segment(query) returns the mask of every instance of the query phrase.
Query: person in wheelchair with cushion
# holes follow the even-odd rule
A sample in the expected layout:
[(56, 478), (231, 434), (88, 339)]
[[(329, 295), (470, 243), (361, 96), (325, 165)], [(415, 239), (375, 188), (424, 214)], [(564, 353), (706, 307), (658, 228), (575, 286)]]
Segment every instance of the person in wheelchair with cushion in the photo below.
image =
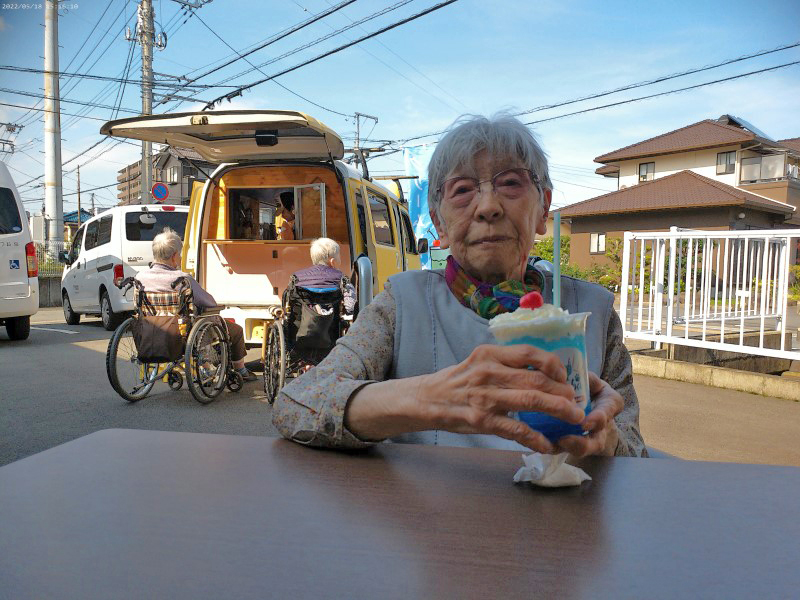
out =
[[(149, 269), (141, 271), (136, 275), (136, 279), (142, 284), (145, 292), (170, 292), (174, 291), (171, 286), (176, 279), (183, 277), (189, 281), (195, 306), (201, 309), (215, 308), (217, 304), (212, 295), (202, 288), (194, 278), (179, 269), (183, 244), (181, 239), (176, 232), (169, 228), (165, 228), (162, 232), (155, 236), (152, 244), (154, 260)], [(231, 356), (234, 368), (241, 374), (244, 381), (256, 381), (256, 376), (245, 367), (244, 360), (246, 352), (242, 327), (232, 322), (227, 322), (231, 345)]]
[(338, 268), (341, 264), (339, 244), (330, 238), (318, 238), (312, 242), (310, 250), (312, 266), (293, 273), (284, 298), (284, 304), (287, 308), (286, 326), (290, 349), (290, 371), (304, 372), (324, 358), (331, 349), (344, 330), (346, 323), (352, 316), (356, 303), (355, 288)]

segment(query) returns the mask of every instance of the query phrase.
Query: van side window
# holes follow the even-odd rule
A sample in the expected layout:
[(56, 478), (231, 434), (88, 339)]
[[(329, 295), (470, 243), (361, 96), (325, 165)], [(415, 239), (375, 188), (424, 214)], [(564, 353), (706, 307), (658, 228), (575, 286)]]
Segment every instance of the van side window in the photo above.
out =
[(86, 234), (86, 241), (85, 239), (84, 249), (88, 250), (92, 249), (97, 246), (98, 226), (98, 221), (93, 221), (87, 225)]
[(408, 214), (401, 210), (399, 211), (401, 224), (404, 233), (405, 251), (409, 254), (417, 254), (415, 239), (413, 228)]
[(380, 244), (394, 246), (394, 235), (387, 200), (372, 192), (368, 192), (368, 196), (373, 223), (375, 241)]
[(87, 227), (81, 227), (77, 232), (72, 242), (70, 250), (69, 258), (71, 263), (75, 261), (78, 257), (80, 253), (81, 244)]
[(361, 235), (362, 246), (359, 250), (360, 253), (367, 253), (367, 232), (366, 209), (363, 196), (360, 190), (355, 190), (355, 196), (357, 213), (358, 223)]
[(19, 211), (17, 207), (16, 200), (11, 189), (7, 188), (0, 188), (0, 235), (22, 232), (22, 226)]
[(98, 222), (97, 237), (96, 246), (100, 246), (110, 242), (111, 241), (112, 225), (112, 221), (113, 215), (108, 215), (110, 216), (102, 217)]

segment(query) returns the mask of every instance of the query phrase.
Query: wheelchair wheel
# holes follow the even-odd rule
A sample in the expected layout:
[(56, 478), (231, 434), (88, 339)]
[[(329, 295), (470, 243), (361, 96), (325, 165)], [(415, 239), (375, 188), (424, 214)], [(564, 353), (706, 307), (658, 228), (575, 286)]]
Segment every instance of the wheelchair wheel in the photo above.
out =
[(272, 323), (269, 330), (266, 349), (265, 363), (263, 372), (264, 382), (264, 389), (267, 399), (270, 404), (274, 403), (279, 391), (284, 385), (286, 362), (286, 347), (284, 337), (283, 327), (281, 323), (276, 321)]
[(237, 371), (233, 370), (228, 373), (227, 383), (226, 384), (229, 391), (233, 392), (237, 392), (241, 390), (243, 386), (244, 382), (243, 376)]
[(224, 325), (212, 318), (197, 320), (190, 333), (187, 340), (185, 358), (185, 370), (187, 385), (192, 395), (198, 402), (206, 404), (214, 400), (224, 388), (227, 382), (229, 354), (226, 332), (222, 329)]
[(180, 390), (183, 387), (184, 379), (180, 372), (173, 370), (168, 373), (167, 379), (168, 387), (174, 391)]
[(110, 340), (106, 354), (106, 369), (109, 381), (116, 392), (128, 402), (135, 402), (147, 396), (155, 384), (154, 376), (158, 368), (157, 364), (140, 363), (133, 337), (133, 328), (134, 318), (131, 317), (124, 321), (115, 331)]

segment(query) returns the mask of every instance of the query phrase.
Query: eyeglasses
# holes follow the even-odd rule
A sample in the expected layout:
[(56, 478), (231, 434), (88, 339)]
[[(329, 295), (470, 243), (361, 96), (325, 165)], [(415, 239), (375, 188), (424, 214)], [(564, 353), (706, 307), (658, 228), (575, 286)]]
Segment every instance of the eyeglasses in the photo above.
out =
[(506, 199), (517, 199), (525, 195), (533, 184), (540, 190), (540, 183), (534, 172), (524, 168), (513, 168), (499, 172), (489, 179), (481, 181), (475, 178), (460, 176), (445, 180), (437, 190), (443, 201), (451, 205), (455, 208), (463, 208), (469, 205), (479, 192), (483, 183), (491, 182), (493, 191)]

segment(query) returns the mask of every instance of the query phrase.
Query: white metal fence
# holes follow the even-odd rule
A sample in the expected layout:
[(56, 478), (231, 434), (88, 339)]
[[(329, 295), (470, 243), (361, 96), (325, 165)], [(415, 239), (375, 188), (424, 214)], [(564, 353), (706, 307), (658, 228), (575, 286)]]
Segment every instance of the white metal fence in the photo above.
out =
[(47, 240), (49, 241), (34, 241), (39, 268), (39, 277), (61, 277), (64, 268), (64, 264), (60, 262), (58, 256), (61, 251), (69, 248), (70, 244), (62, 241)]
[(673, 229), (669, 232), (625, 232), (620, 312), (625, 338), (649, 341), (657, 345), (667, 343), (796, 360), (800, 359), (800, 349), (792, 349), (797, 331), (787, 330), (787, 307), (791, 266), (795, 261), (800, 230), (706, 231)]

